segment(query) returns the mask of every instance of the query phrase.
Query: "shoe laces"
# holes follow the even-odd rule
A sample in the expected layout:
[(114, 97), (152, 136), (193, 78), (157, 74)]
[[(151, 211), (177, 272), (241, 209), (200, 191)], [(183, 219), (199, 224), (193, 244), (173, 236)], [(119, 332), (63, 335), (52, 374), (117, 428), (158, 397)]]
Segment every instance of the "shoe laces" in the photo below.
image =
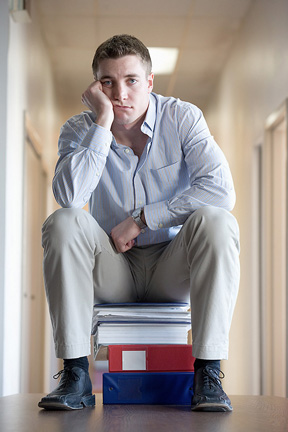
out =
[(203, 382), (204, 386), (206, 386), (210, 388), (214, 387), (218, 387), (222, 388), (221, 380), (225, 377), (224, 373), (220, 370), (218, 369), (214, 369), (207, 366), (203, 369)]
[(80, 378), (77, 373), (72, 370), (67, 368), (68, 369), (63, 369), (58, 372), (57, 374), (53, 375), (53, 379), (58, 379), (61, 375), (61, 380), (63, 384), (64, 384), (71, 379), (72, 379), (75, 381), (79, 381), (80, 379)]

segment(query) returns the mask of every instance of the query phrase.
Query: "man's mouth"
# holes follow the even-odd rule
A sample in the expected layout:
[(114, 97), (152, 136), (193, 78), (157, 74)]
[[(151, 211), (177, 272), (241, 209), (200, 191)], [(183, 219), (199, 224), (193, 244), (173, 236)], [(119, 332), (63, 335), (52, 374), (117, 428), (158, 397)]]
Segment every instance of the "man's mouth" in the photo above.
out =
[(121, 105), (113, 105), (114, 109), (119, 109), (119, 110), (123, 109), (124, 110), (133, 108), (131, 106)]

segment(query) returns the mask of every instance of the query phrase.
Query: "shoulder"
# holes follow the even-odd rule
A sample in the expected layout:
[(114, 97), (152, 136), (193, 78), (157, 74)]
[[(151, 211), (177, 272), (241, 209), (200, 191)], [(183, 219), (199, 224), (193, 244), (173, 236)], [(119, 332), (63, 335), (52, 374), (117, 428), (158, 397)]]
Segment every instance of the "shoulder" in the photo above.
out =
[(179, 113), (179, 114), (187, 112), (188, 113), (192, 113), (197, 114), (201, 113), (201, 110), (195, 105), (190, 102), (184, 101), (178, 98), (176, 98), (172, 96), (163, 96), (159, 94), (155, 93), (151, 93), (156, 102), (157, 110), (158, 111), (163, 111)]
[(175, 125), (182, 126), (183, 122), (187, 122), (191, 125), (195, 124), (199, 119), (203, 117), (202, 111), (195, 105), (189, 102), (173, 97), (165, 97), (161, 95), (153, 93), (156, 103), (156, 113), (158, 121), (164, 120), (173, 122)]

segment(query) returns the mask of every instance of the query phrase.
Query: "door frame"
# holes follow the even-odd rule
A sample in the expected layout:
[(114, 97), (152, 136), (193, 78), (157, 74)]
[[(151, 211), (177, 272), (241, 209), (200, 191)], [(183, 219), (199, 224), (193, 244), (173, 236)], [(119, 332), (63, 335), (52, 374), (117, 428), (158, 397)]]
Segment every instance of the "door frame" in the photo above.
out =
[(286, 159), (285, 163), (286, 169), (285, 177), (286, 189), (286, 212), (284, 221), (286, 226), (285, 241), (285, 251), (286, 255), (285, 260), (286, 268), (285, 291), (286, 298), (285, 311), (285, 321), (284, 325), (286, 333), (285, 364), (286, 386), (286, 397), (288, 397), (288, 345), (287, 341), (288, 331), (288, 235), (288, 208), (287, 204), (288, 194), (288, 117), (288, 99), (286, 99), (281, 106), (268, 117), (265, 123), (264, 148), (263, 151), (263, 173), (262, 182), (263, 188), (262, 213), (263, 217), (262, 232), (262, 241), (263, 249), (261, 271), (261, 279), (263, 283), (261, 291), (261, 308), (262, 312), (261, 327), (261, 355), (263, 368), (261, 380), (263, 384), (263, 393), (272, 395), (274, 391), (273, 373), (274, 363), (277, 353), (273, 352), (273, 329), (275, 318), (275, 310), (273, 313), (273, 284), (272, 280), (273, 276), (272, 260), (273, 232), (273, 216), (271, 211), (273, 200), (273, 193), (272, 189), (273, 175), (272, 167), (273, 161), (273, 154), (272, 150), (273, 142), (273, 132), (282, 121), (286, 120), (286, 129), (285, 133), (286, 143)]
[[(45, 192), (47, 189), (48, 170), (43, 160), (43, 150), (40, 138), (36, 130), (33, 126), (28, 113), (24, 111), (24, 140), (23, 163), (23, 187), (22, 194), (23, 198), (22, 207), (22, 230), (23, 234), (22, 251), (22, 291), (21, 296), (22, 298), (21, 313), (22, 332), (21, 337), (21, 358), (20, 381), (20, 388), (21, 392), (31, 392), (30, 386), (31, 382), (30, 377), (27, 377), (27, 367), (33, 376), (33, 364), (28, 365), (29, 359), (25, 354), (25, 349), (29, 349), (29, 340), (23, 340), (30, 334), (30, 323), (24, 323), (24, 312), (27, 305), (27, 301), (31, 302), (36, 300), (36, 296), (41, 303), (41, 309), (44, 314), (42, 325), (43, 325), (43, 342), (39, 347), (43, 352), (39, 353), (39, 358), (41, 358), (41, 365), (37, 364), (36, 371), (41, 371), (41, 381), (39, 384), (39, 391), (44, 392), (45, 386), (45, 379), (46, 373), (44, 373), (47, 365), (47, 351), (47, 345), (46, 302), (44, 298), (44, 286), (42, 286), (43, 291), (38, 296), (32, 295), (26, 285), (26, 279), (25, 256), (27, 245), (26, 220), (27, 214), (26, 203), (27, 165), (26, 167), (27, 153), (27, 146), (29, 146), (39, 162), (39, 174), (43, 182), (41, 181), (40, 187), (44, 194), (42, 205), (38, 203), (41, 207), (41, 215), (46, 216), (47, 202), (47, 195)], [(42, 271), (42, 268), (37, 270)]]

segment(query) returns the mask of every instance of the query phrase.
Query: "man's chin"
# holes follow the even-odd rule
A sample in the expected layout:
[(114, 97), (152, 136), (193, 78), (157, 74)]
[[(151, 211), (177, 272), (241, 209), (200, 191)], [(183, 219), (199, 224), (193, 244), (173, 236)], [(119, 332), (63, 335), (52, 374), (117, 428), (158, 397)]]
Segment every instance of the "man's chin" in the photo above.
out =
[(125, 127), (128, 129), (137, 124), (139, 124), (139, 128), (144, 119), (146, 114), (145, 113), (141, 116), (137, 117), (136, 113), (133, 114), (135, 115), (127, 115), (129, 114), (123, 115), (117, 115), (114, 111), (114, 125)]
[(126, 117), (126, 118), (115, 116), (114, 117), (114, 123), (120, 126), (127, 126), (132, 123), (133, 123), (133, 119), (129, 118)]

